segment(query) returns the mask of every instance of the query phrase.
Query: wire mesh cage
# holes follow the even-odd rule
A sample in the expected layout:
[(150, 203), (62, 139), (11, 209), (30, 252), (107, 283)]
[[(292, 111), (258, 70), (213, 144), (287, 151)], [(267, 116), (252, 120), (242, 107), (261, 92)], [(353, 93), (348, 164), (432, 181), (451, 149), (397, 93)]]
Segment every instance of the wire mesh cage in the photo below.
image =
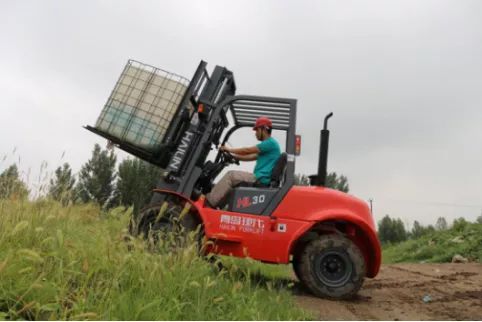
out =
[(181, 76), (130, 59), (126, 65), (103, 109), (96, 123), (96, 128), (134, 146), (153, 152), (161, 143), (186, 91), (189, 80)]

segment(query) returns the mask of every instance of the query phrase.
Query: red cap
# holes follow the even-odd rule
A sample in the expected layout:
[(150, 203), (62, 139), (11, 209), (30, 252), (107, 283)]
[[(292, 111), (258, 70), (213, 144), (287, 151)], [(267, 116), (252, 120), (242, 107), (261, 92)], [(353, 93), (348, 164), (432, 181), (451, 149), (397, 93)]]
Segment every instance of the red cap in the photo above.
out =
[(272, 128), (272, 122), (269, 118), (265, 117), (259, 117), (256, 121), (254, 126), (253, 129), (253, 130), (257, 130), (256, 129), (263, 126), (266, 127)]

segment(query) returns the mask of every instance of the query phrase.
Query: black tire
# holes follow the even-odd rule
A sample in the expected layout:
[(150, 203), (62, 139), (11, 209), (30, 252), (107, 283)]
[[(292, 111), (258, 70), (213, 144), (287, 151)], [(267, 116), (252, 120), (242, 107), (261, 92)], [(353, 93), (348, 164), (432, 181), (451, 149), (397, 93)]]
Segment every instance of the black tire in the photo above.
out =
[(300, 256), (301, 256), (301, 252), (298, 252), (293, 255), (293, 256), (292, 262), (293, 270), (297, 279), (301, 282), (303, 283), (303, 281), (301, 280), (301, 276), (300, 269), (301, 271), (300, 265), (301, 261)]
[(318, 238), (307, 243), (299, 256), (295, 272), (305, 287), (315, 295), (319, 297), (334, 299), (348, 299), (353, 297), (362, 286), (366, 272), (366, 267), (364, 258), (358, 247), (350, 240), (340, 235), (331, 234), (329, 235), (323, 235)]
[(156, 243), (161, 239), (167, 241), (176, 246), (184, 246), (189, 233), (197, 229), (199, 222), (194, 214), (190, 212), (182, 215), (183, 205), (175, 202), (165, 202), (165, 203), (148, 206), (142, 210), (139, 215), (139, 221), (137, 227), (138, 234), (143, 236), (146, 239)]

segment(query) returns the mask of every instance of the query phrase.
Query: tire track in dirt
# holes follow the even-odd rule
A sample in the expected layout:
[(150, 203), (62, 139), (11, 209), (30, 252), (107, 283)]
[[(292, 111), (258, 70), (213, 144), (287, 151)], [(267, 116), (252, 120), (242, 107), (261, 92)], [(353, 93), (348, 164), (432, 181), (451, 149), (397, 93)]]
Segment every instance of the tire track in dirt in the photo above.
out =
[[(482, 264), (470, 263), (466, 264), (409, 264), (383, 265), (378, 276), (374, 279), (366, 279), (365, 283), (355, 299), (348, 301), (333, 301), (314, 297), (307, 293), (299, 291), (296, 300), (301, 307), (314, 312), (315, 318), (322, 320), (482, 320)], [(423, 300), (424, 296), (429, 296), (430, 300), (426, 304)]]

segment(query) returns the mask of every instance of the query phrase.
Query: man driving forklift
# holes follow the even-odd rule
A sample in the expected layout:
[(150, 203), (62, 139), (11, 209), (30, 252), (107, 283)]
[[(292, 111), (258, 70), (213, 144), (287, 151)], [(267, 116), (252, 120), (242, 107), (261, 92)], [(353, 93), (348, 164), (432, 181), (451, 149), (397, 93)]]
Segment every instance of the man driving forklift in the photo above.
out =
[(272, 121), (267, 117), (258, 117), (253, 128), (256, 137), (261, 143), (251, 147), (233, 148), (222, 145), (219, 150), (229, 152), (237, 159), (241, 161), (252, 161), (256, 160), (256, 164), (254, 169), (254, 173), (244, 171), (234, 170), (228, 171), (206, 196), (207, 205), (213, 208), (225, 206), (226, 198), (234, 187), (244, 182), (265, 186), (269, 186), (272, 171), (281, 154), (278, 142), (271, 136), (272, 130)]

